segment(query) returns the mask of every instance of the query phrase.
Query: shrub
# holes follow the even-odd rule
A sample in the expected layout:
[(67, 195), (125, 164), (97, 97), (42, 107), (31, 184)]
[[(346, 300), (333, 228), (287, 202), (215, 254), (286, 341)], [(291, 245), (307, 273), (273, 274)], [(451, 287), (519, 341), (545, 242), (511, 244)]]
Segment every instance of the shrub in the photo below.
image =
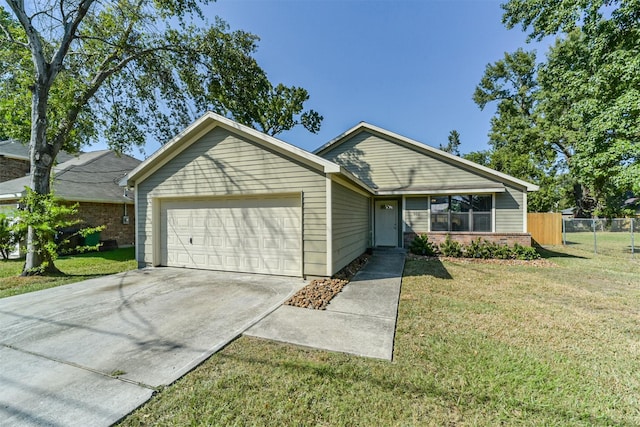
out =
[(463, 253), (463, 249), (462, 245), (458, 242), (451, 239), (448, 233), (445, 239), (440, 246), (440, 251), (444, 256), (453, 257), (462, 257)]
[(448, 234), (446, 239), (440, 246), (440, 251), (444, 256), (455, 257), (463, 257), (481, 259), (508, 259), (531, 260), (539, 259), (541, 257), (536, 250), (532, 247), (523, 246), (517, 243), (512, 247), (505, 244), (499, 244), (478, 238), (467, 245), (463, 245), (458, 242), (453, 241)]
[(493, 243), (492, 242), (491, 247), (492, 258), (501, 259), (509, 259), (513, 258), (512, 250), (508, 245), (504, 244), (505, 245)]
[(426, 234), (422, 234), (415, 237), (411, 244), (409, 249), (413, 254), (425, 256), (432, 256), (436, 255), (436, 248), (433, 243), (428, 240), (428, 236)]
[(514, 258), (521, 260), (530, 260), (541, 259), (539, 254), (534, 247), (523, 246), (517, 243), (513, 245), (512, 251)]
[(484, 241), (480, 238), (475, 239), (470, 244), (465, 247), (464, 251), (464, 255), (468, 258), (474, 258), (487, 259), (492, 258), (491, 249), (488, 243)]
[(11, 219), (4, 214), (0, 214), (0, 254), (4, 260), (9, 259), (9, 254), (15, 249), (20, 239), (19, 235), (14, 231), (11, 223)]

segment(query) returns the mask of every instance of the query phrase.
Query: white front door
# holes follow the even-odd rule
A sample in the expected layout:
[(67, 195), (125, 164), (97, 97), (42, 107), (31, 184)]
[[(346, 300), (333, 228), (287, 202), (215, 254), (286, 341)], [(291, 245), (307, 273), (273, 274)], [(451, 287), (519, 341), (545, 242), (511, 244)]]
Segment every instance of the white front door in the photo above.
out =
[(398, 242), (398, 232), (397, 228), (398, 218), (398, 203), (394, 200), (389, 200), (385, 201), (375, 201), (375, 246), (389, 246), (396, 247)]

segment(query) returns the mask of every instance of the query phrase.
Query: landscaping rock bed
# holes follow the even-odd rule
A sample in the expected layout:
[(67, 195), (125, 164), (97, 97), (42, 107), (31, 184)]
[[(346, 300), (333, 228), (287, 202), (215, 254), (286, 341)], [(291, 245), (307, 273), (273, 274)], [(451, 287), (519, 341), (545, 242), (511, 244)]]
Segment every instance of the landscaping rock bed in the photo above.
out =
[(336, 274), (333, 278), (323, 279), (315, 279), (308, 285), (303, 288), (286, 301), (285, 305), (321, 310), (325, 310), (331, 299), (341, 291), (349, 282), (354, 275), (365, 265), (369, 258), (369, 255), (365, 254), (355, 260)]

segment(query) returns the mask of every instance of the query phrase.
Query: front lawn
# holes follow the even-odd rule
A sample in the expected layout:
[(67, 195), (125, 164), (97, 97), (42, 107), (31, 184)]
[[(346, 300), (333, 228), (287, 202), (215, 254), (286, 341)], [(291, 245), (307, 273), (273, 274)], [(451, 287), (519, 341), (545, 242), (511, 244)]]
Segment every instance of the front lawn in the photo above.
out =
[(543, 255), (558, 266), (541, 267), (484, 263), (469, 261), (410, 260), (406, 264), (402, 288), (393, 363), (309, 349), (242, 336), (185, 377), (160, 392), (121, 423), (126, 426), (155, 425), (493, 425), (622, 425), (640, 425), (640, 265), (635, 262), (558, 248)]
[(60, 276), (41, 276), (19, 277), (24, 265), (24, 259), (6, 260), (0, 261), (0, 298), (76, 282), (99, 276), (113, 274), (137, 268), (134, 248), (122, 248), (105, 252), (94, 252), (58, 258), (56, 265), (64, 274)]

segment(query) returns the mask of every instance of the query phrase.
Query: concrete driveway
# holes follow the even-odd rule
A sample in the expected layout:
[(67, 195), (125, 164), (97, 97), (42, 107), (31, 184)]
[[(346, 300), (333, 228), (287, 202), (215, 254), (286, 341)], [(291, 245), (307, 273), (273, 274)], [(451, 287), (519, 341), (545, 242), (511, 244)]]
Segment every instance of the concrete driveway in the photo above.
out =
[(129, 272), (8, 298), (0, 299), (0, 425), (95, 426), (110, 425), (149, 399), (157, 387), (172, 383), (282, 304), (292, 294), (304, 285), (303, 279), (170, 268), (157, 268)]

